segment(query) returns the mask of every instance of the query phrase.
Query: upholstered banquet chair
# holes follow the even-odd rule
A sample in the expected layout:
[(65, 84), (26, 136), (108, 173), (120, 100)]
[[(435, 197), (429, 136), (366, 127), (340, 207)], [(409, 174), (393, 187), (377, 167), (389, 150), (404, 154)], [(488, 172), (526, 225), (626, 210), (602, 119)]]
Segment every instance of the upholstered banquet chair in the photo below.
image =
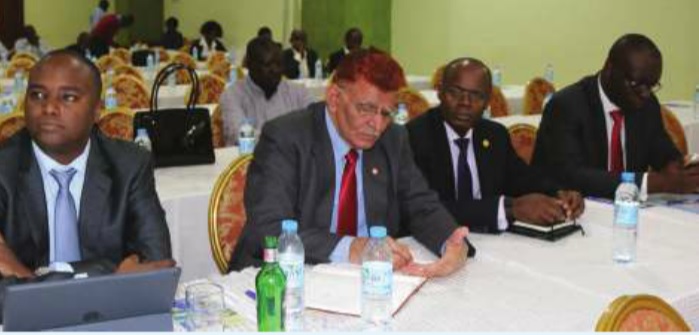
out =
[(639, 331), (650, 331), (654, 332), (665, 331), (690, 331), (689, 327), (677, 311), (663, 300), (658, 297), (650, 295), (640, 294), (638, 295), (625, 295), (617, 298), (610, 304), (600, 317), (596, 326), (596, 331), (620, 331), (624, 332)]
[(228, 58), (227, 58), (225, 53), (220, 51), (213, 51), (209, 56), (206, 61), (207, 65), (207, 67), (211, 67), (213, 65), (224, 63), (228, 63)]
[(252, 159), (252, 155), (243, 155), (234, 160), (219, 177), (215, 185), (209, 204), (209, 219), (208, 225), (210, 244), (213, 256), (219, 270), (223, 274), (227, 273), (229, 263), (239, 237), (246, 222), (246, 215), (243, 201), (247, 170)]
[[(172, 63), (180, 63), (185, 65), (193, 69), (197, 68), (196, 62), (192, 56), (185, 52), (177, 52), (172, 58)], [(189, 84), (191, 80), (186, 70), (179, 70), (176, 74), (176, 80), (177, 84)]]
[[(206, 74), (199, 77), (199, 81), (200, 91), (198, 99), (196, 104), (209, 104), (218, 103), (220, 97), (225, 90), (226, 86), (226, 81), (222, 78), (218, 76), (210, 74)], [(190, 88), (185, 96), (184, 104), (188, 103), (191, 87)]]
[(429, 109), (429, 104), (423, 95), (414, 89), (409, 87), (401, 89), (398, 93), (398, 102), (405, 103), (408, 110), (409, 119), (411, 120), (417, 117), (422, 114)]
[(549, 94), (553, 94), (555, 91), (554, 85), (545, 79), (540, 77), (535, 77), (525, 85), (523, 115), (541, 114), (544, 106), (544, 101)]
[(518, 156), (528, 164), (530, 163), (534, 149), (536, 140), (537, 128), (532, 125), (521, 123), (517, 123), (508, 127), (511, 143)]
[(491, 114), (491, 117), (501, 117), (509, 115), (509, 109), (507, 101), (501, 89), (497, 86), (493, 86), (490, 99), (489, 106)]
[(1, 116), (0, 117), (0, 144), (6, 140), (19, 131), (25, 127), (24, 112), (17, 111)]
[(683, 155), (687, 155), (688, 151), (688, 146), (683, 126), (673, 112), (665, 106), (661, 106), (661, 113), (664, 126), (668, 134), (673, 142), (677, 148)]
[(114, 74), (115, 76), (120, 75), (129, 75), (134, 77), (138, 79), (143, 82), (144, 82), (144, 80), (141, 71), (140, 71), (131, 65), (127, 64), (121, 64), (123, 65), (118, 65), (112, 70), (114, 70)]
[(96, 65), (100, 70), (101, 73), (107, 72), (111, 67), (112, 69), (120, 65), (124, 65), (125, 63), (121, 58), (117, 57), (114, 55), (107, 54), (102, 56), (97, 60)]
[(220, 148), (225, 146), (225, 143), (223, 135), (223, 122), (221, 109), (220, 104), (217, 104), (216, 108), (215, 108), (211, 118), (212, 126), (212, 143), (215, 148)]
[(22, 70), (24, 76), (26, 77), (31, 69), (37, 62), (29, 58), (13, 58), (9, 63), (4, 75), (8, 78), (14, 77), (15, 73)]
[(171, 58), (169, 53), (164, 48), (160, 47), (154, 47), (150, 49), (152, 50), (150, 51), (157, 52), (158, 52), (159, 60), (161, 63), (165, 63), (170, 62)]
[(216, 75), (222, 78), (229, 78), (231, 69), (231, 64), (228, 62), (221, 62), (223, 63), (219, 63), (211, 65), (210, 64), (208, 68), (211, 74)]
[(111, 111), (102, 111), (101, 115), (98, 121), (98, 126), (103, 133), (109, 137), (129, 141), (133, 141), (133, 123), (134, 113), (131, 109), (124, 107), (119, 107), (115, 110)]
[(131, 108), (132, 109), (137, 109), (148, 108), (150, 103), (150, 94), (148, 89), (142, 81), (137, 78), (130, 75), (121, 74), (114, 77), (112, 85), (116, 92), (117, 98), (118, 106)]
[(129, 50), (124, 48), (117, 48), (113, 50), (112, 49), (111, 55), (112, 55), (120, 59), (125, 64), (130, 64), (131, 62), (131, 54)]
[(27, 59), (28, 59), (36, 63), (39, 59), (37, 56), (31, 53), (25, 52), (16, 52), (11, 58), (11, 60), (15, 60), (24, 58)]

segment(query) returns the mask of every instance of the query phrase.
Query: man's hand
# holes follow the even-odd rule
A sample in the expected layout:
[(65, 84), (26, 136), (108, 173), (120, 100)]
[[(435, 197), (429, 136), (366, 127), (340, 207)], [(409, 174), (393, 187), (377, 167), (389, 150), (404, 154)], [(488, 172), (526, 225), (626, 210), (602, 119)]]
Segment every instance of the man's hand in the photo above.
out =
[(680, 194), (696, 192), (699, 190), (699, 164), (690, 165), (686, 167), (680, 162), (673, 162), (661, 171), (657, 172), (649, 172), (647, 181), (648, 192), (651, 193), (663, 192), (672, 193), (680, 193)]
[(534, 193), (515, 198), (513, 202), (513, 214), (515, 219), (523, 222), (541, 225), (551, 225), (557, 222), (565, 221), (566, 215), (564, 208), (564, 201), (541, 194)]
[(169, 268), (175, 266), (175, 261), (170, 259), (164, 260), (155, 261), (147, 262), (141, 262), (137, 254), (132, 254), (124, 259), (119, 265), (115, 273), (125, 273), (146, 272), (164, 268)]
[(4, 277), (15, 276), (21, 278), (29, 278), (34, 277), (34, 273), (19, 261), (13, 251), (9, 248), (5, 242), (4, 237), (0, 233), (0, 273)]
[(452, 233), (445, 243), (445, 250), (441, 258), (435, 262), (427, 264), (410, 263), (401, 270), (407, 274), (428, 277), (441, 277), (446, 276), (464, 267), (466, 263), (468, 251), (468, 247), (464, 240), (468, 234), (468, 228), (464, 227), (460, 227)]
[[(393, 269), (398, 270), (413, 262), (413, 257), (408, 247), (396, 241), (390, 237), (387, 237), (386, 240), (392, 252), (393, 264)], [(363, 251), (366, 246), (369, 239), (367, 238), (354, 238), (350, 246), (350, 262), (356, 264), (361, 264), (361, 258)]]
[(562, 201), (563, 205), (563, 209), (568, 220), (577, 219), (584, 211), (584, 200), (582, 196), (579, 192), (575, 191), (562, 190), (558, 192), (558, 199)]

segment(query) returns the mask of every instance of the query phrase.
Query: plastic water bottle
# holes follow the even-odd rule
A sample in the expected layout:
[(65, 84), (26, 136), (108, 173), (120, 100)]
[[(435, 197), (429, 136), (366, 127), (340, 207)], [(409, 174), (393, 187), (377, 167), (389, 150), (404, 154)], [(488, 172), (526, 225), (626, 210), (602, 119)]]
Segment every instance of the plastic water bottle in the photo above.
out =
[(257, 275), (255, 280), (257, 309), (257, 317), (258, 331), (284, 331), (283, 303), (286, 278), (278, 263), (277, 250), (277, 238), (274, 236), (265, 236), (263, 256), (264, 263)]
[(200, 53), (199, 52), (199, 48), (194, 48), (192, 52), (193, 52), (193, 55), (192, 55), (195, 61), (199, 61), (200, 60), (199, 57)]
[(154, 51), (152, 54), (154, 55), (154, 69), (158, 70), (157, 69), (159, 68), (160, 60), (160, 53), (158, 51)]
[(622, 182), (618, 187), (615, 194), (615, 205), (613, 229), (613, 260), (618, 263), (630, 263), (635, 261), (636, 255), (636, 245), (637, 231), (639, 216), (639, 190), (635, 183), (635, 173), (625, 172), (621, 176)]
[(137, 135), (134, 140), (134, 143), (150, 152), (152, 149), (152, 144), (147, 132), (145, 128), (138, 128), (137, 131)]
[(320, 59), (317, 59), (314, 66), (315, 66), (315, 73), (314, 78), (317, 80), (322, 80), (323, 78), (323, 68), (322, 63)]
[(492, 112), (490, 106), (487, 106), (484, 111), (482, 115), (482, 118), (485, 119), (491, 119), (492, 117)]
[(409, 117), (406, 105), (403, 103), (399, 103), (398, 105), (398, 109), (396, 115), (394, 119), (394, 122), (399, 125), (404, 125), (409, 121)]
[(118, 105), (116, 90), (110, 85), (106, 90), (105, 93), (105, 109), (109, 111), (112, 111), (116, 109)]
[(361, 290), (361, 314), (362, 320), (368, 324), (371, 328), (378, 328), (378, 330), (385, 330), (390, 329), (392, 305), (393, 283), (392, 253), (386, 241), (386, 228), (382, 226), (374, 226), (370, 228), (370, 239), (365, 248), (362, 255)]
[(228, 50), (227, 56), (229, 60), (230, 64), (235, 65), (236, 63), (236, 57), (234, 45), (231, 45), (229, 49)]
[(549, 83), (553, 83), (554, 81), (554, 68), (552, 64), (550, 63), (548, 63), (545, 68), (544, 75), (544, 79), (548, 81)]
[(493, 86), (502, 87), (502, 71), (501, 67), (496, 65), (493, 70), (492, 73), (492, 84)]
[(13, 88), (13, 94), (15, 97), (19, 97), (20, 95), (24, 93), (24, 74), (22, 70), (17, 70), (14, 75)]
[(88, 60), (92, 60), (92, 55), (90, 50), (89, 49), (85, 49), (85, 56)]
[(694, 104), (693, 108), (694, 114), (694, 119), (697, 120), (699, 119), (699, 85), (696, 85), (694, 95)]
[(303, 331), (304, 294), (304, 264), (305, 258), (304, 247), (300, 238), (297, 233), (298, 225), (297, 220), (282, 220), (282, 233), (279, 238), (279, 263), (286, 277), (286, 288), (284, 302), (284, 323), (286, 331)]
[(255, 142), (255, 129), (248, 119), (245, 119), (240, 127), (238, 140), (239, 144), (239, 152), (242, 156), (242, 154), (251, 154), (254, 152)]
[(155, 59), (152, 53), (150, 53), (147, 55), (146, 62), (146, 67), (148, 75), (150, 76), (154, 75), (155, 71)]

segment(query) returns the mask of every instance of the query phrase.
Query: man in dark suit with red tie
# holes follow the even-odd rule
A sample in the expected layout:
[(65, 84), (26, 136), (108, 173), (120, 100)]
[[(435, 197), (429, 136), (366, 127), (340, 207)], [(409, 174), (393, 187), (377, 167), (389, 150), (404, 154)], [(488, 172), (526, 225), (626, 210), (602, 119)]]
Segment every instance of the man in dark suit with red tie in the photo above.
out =
[(640, 186), (642, 198), (649, 193), (659, 192), (684, 193), (696, 191), (699, 184), (699, 165), (684, 167), (682, 156), (672, 142), (664, 128), (659, 103), (654, 93), (659, 89), (662, 70), (662, 55), (656, 45), (647, 37), (639, 34), (627, 34), (618, 39), (611, 48), (601, 73), (587, 77), (555, 94), (546, 106), (538, 132), (533, 164), (547, 170), (549, 174), (568, 187), (582, 191), (586, 195), (613, 198), (615, 190), (620, 181), (620, 173), (624, 171), (636, 172), (636, 183)]
[(514, 151), (506, 128), (498, 123), (482, 118), (482, 114), (488, 104), (492, 88), (490, 70), (480, 61), (473, 58), (460, 58), (448, 63), (438, 90), (440, 104), (407, 124), (411, 146), (418, 166), (432, 189), (438, 193), (441, 201), (461, 225), (467, 226), (472, 232), (497, 233), (508, 229), (513, 220), (542, 225), (548, 225), (579, 216), (583, 210), (582, 197), (576, 192), (562, 190), (526, 164)]

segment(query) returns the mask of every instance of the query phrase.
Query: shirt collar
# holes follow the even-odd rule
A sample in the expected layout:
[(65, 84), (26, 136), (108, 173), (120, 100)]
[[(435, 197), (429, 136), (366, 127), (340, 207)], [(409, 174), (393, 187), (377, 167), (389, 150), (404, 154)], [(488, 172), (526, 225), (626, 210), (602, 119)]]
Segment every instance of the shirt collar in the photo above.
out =
[(602, 103), (603, 109), (606, 113), (610, 113), (613, 111), (617, 111), (621, 109), (613, 103), (608, 97), (604, 91), (604, 90), (601, 83), (601, 75), (598, 75), (597, 79), (597, 83), (599, 91), (600, 97)]
[(293, 52), (294, 59), (297, 61), (301, 63), (302, 61), (306, 59), (305, 55), (307, 55), (307, 52), (303, 54), (302, 53), (297, 51), (296, 49), (292, 48), (291, 48)]
[[(450, 143), (454, 143), (454, 139), (455, 140), (462, 138), (446, 121), (443, 121), (447, 134), (447, 137)], [(472, 128), (468, 130), (466, 134), (463, 138), (466, 138), (470, 140), (472, 138), (473, 128)]]
[[(349, 144), (342, 138), (337, 129), (332, 121), (331, 116), (326, 105), (325, 112), (325, 121), (327, 130), (330, 137), (331, 143), (333, 149), (334, 157), (336, 162), (340, 161), (344, 161), (344, 157), (351, 148)], [(363, 150), (357, 149), (360, 158)]]
[(89, 155), (89, 151), (91, 146), (91, 142), (89, 139), (82, 153), (67, 165), (63, 165), (52, 158), (42, 150), (36, 142), (32, 141), (33, 150), (40, 168), (43, 172), (47, 173), (54, 169), (58, 171), (65, 171), (72, 167), (79, 173), (83, 173), (86, 169), (87, 159)]

